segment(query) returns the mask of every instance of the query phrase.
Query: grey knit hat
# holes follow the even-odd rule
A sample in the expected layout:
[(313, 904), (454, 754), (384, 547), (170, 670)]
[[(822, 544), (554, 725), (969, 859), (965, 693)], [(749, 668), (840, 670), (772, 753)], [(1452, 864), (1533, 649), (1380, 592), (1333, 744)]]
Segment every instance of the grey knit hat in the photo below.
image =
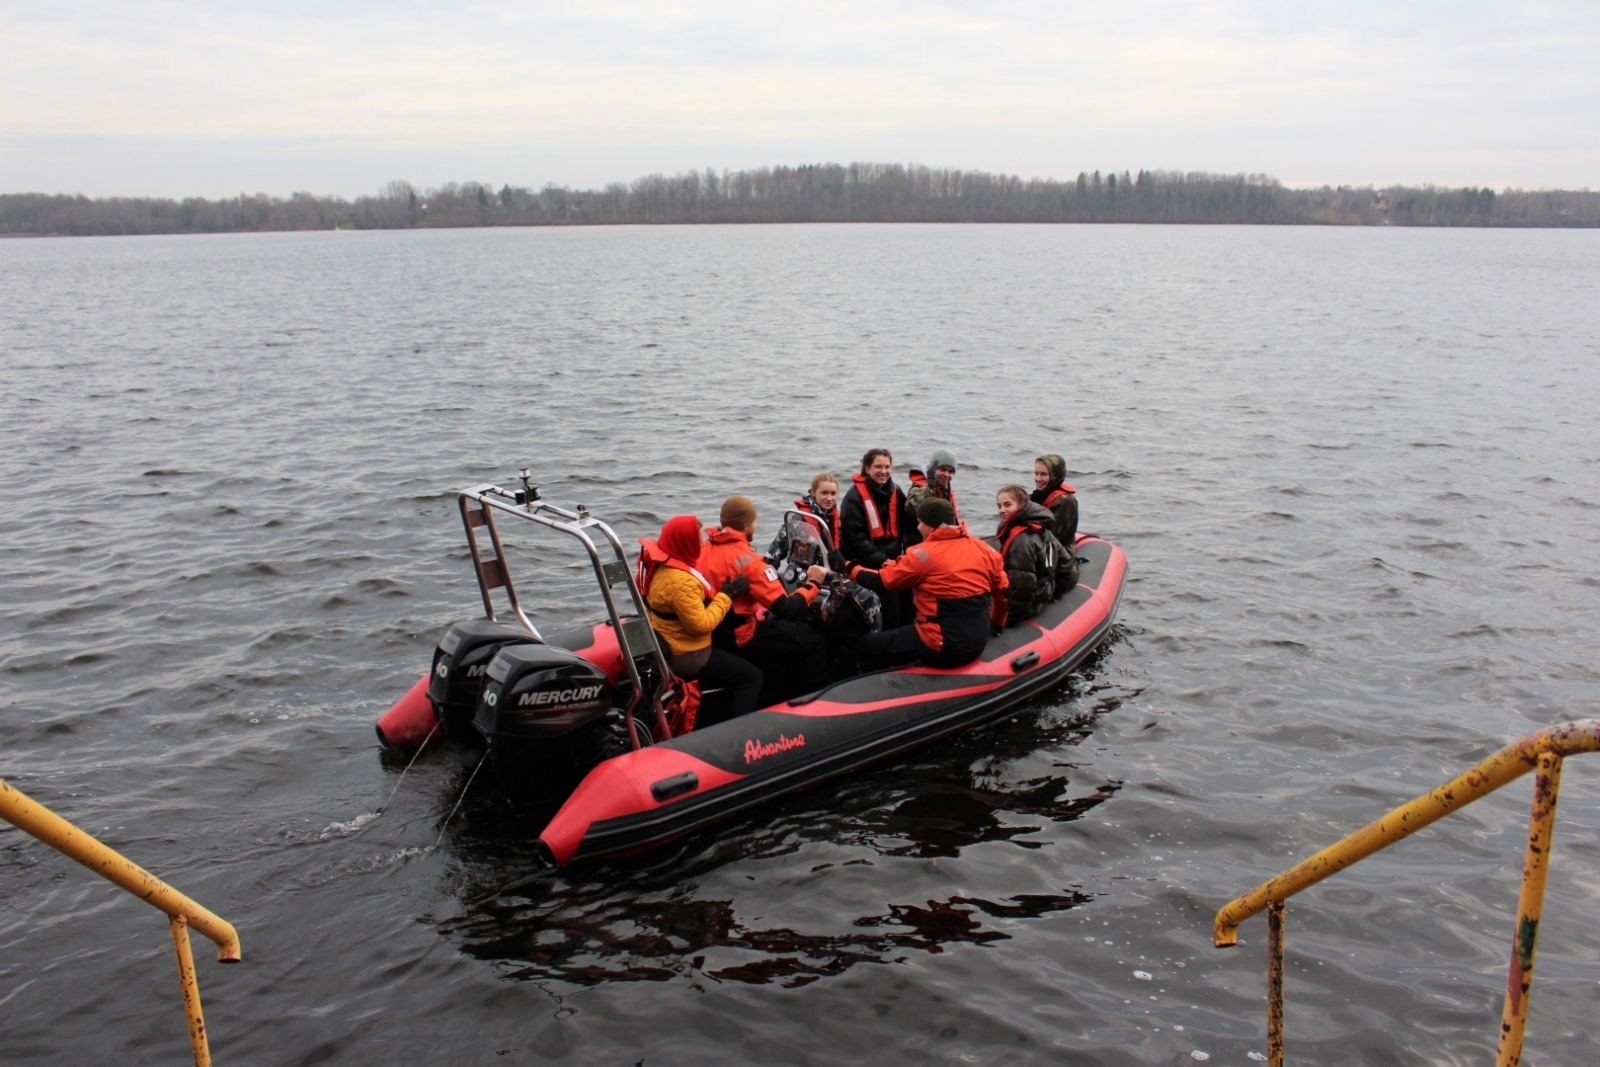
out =
[(941, 467), (949, 467), (953, 470), (956, 466), (956, 458), (951, 451), (944, 449), (938, 449), (933, 452), (932, 457), (926, 469), (926, 473), (930, 476)]

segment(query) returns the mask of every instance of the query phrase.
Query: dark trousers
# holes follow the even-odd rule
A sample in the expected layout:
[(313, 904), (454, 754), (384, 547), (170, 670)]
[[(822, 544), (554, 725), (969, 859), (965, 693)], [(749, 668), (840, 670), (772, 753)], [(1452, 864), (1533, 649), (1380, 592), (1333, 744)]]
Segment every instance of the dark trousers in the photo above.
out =
[(915, 619), (913, 591), (909, 589), (893, 591), (883, 588), (881, 582), (866, 587), (879, 591), (884, 631), (912, 625)]
[(828, 649), (822, 636), (805, 622), (769, 617), (757, 624), (754, 634), (746, 644), (737, 648), (736, 654), (761, 669), (763, 680), (758, 706), (765, 707), (820, 688), (828, 682)]
[(762, 671), (751, 663), (727, 651), (713, 647), (698, 670), (691, 674), (684, 669), (701, 657), (701, 652), (673, 657), (672, 665), (675, 672), (698, 683), (702, 693), (702, 702), (696, 717), (696, 729), (705, 728), (750, 712), (756, 708), (763, 681)]
[(876, 573), (869, 574), (863, 573), (857, 579), (862, 586), (878, 594), (882, 616), (882, 631), (887, 632), (903, 626), (911, 625), (915, 620), (914, 597), (913, 589), (906, 589), (891, 591), (883, 583)]
[(983, 649), (982, 644), (974, 648), (948, 646), (936, 652), (922, 642), (914, 624), (863, 636), (856, 644), (855, 650), (863, 671), (882, 670), (916, 663), (935, 668), (952, 668), (966, 665), (979, 657)]

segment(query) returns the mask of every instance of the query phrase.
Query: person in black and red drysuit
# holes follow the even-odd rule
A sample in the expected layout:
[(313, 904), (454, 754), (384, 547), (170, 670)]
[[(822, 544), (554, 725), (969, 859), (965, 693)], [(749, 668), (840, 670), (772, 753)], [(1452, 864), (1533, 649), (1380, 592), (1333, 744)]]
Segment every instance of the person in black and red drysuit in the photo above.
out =
[(935, 497), (924, 502), (917, 513), (923, 541), (876, 570), (854, 567), (849, 577), (866, 586), (881, 591), (910, 590), (913, 595), (916, 623), (860, 638), (855, 649), (864, 669), (882, 669), (920, 661), (925, 666), (953, 669), (979, 658), (989, 637), (1006, 623), (1008, 600), (1008, 579), (1001, 555), (958, 522), (950, 501)]
[(730, 612), (712, 633), (712, 646), (733, 653), (761, 669), (763, 681), (758, 706), (765, 707), (824, 686), (828, 680), (828, 651), (823, 637), (808, 623), (809, 607), (830, 572), (821, 566), (810, 567), (805, 581), (792, 594), (787, 593), (776, 572), (750, 544), (758, 513), (750, 498), (736, 495), (725, 500), (720, 511), (721, 527), (710, 529), (696, 565), (713, 587), (740, 577), (748, 581), (748, 588), (735, 597)]
[[(863, 456), (860, 473), (854, 476), (839, 505), (841, 533), (840, 549), (847, 563), (875, 570), (903, 553), (904, 546), (901, 529), (906, 496), (892, 480), (893, 460), (888, 449), (872, 448)], [(910, 614), (910, 601), (897, 593), (882, 597), (883, 624), (886, 629), (899, 626)]]
[(1079, 570), (1075, 555), (1064, 547), (1054, 535), (1052, 514), (1044, 507), (1032, 501), (1027, 490), (1021, 484), (1003, 486), (996, 495), (997, 514), (1001, 521), (991, 544), (996, 547), (1004, 561), (1009, 581), (1009, 610), (1006, 625), (1010, 626), (1037, 615), (1051, 602), (1072, 588), (1078, 579)]
[(1078, 523), (1078, 507), (1073, 486), (1065, 483), (1066, 465), (1063, 456), (1052, 454), (1036, 457), (1034, 469), (1035, 490), (1031, 495), (1032, 502), (1040, 504), (1052, 513), (1054, 520), (1053, 533), (1068, 550), (1075, 548)]

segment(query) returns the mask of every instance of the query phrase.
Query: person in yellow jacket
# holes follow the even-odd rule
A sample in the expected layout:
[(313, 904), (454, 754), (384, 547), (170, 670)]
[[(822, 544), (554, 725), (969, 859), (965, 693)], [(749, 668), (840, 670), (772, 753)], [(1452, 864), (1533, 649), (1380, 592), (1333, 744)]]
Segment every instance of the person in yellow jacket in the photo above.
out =
[(730, 652), (712, 647), (712, 633), (730, 610), (734, 598), (748, 591), (749, 580), (741, 575), (725, 582), (714, 594), (711, 585), (695, 567), (702, 545), (701, 524), (694, 515), (681, 515), (668, 520), (656, 541), (642, 540), (637, 581), (653, 628), (667, 646), (669, 666), (676, 675), (699, 682), (703, 699), (696, 723), (699, 729), (754, 710), (763, 681), (760, 669)]

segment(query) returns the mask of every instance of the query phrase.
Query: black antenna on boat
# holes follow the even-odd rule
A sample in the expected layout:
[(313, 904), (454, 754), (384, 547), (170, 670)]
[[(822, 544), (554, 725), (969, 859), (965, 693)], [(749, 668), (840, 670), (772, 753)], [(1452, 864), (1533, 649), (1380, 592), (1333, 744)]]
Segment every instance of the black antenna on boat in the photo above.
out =
[(531, 468), (525, 467), (518, 470), (518, 475), (523, 484), (524, 490), (517, 495), (517, 503), (522, 504), (531, 509), (532, 505), (541, 499), (538, 486), (531, 485)]

